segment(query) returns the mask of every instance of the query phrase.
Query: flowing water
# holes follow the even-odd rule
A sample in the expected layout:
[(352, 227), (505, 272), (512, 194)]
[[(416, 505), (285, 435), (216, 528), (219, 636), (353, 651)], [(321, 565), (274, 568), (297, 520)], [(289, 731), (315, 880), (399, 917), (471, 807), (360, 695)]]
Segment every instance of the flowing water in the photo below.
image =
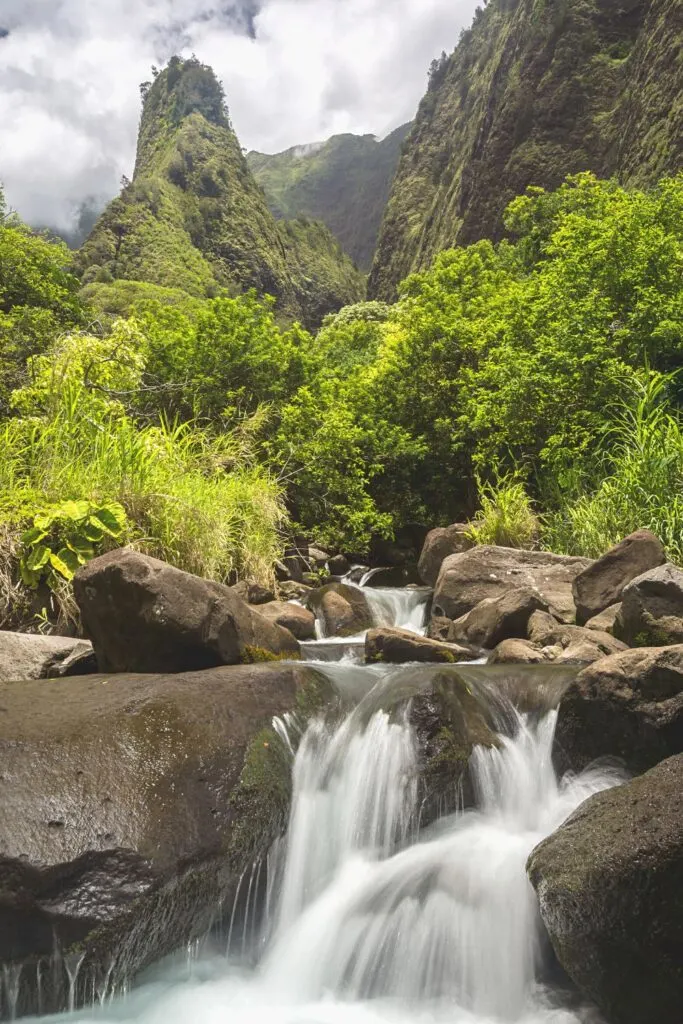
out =
[(139, 1024), (436, 1024), (583, 1024), (599, 1020), (589, 1009), (567, 1005), (567, 994), (542, 983), (544, 952), (534, 893), (525, 875), (525, 863), (530, 851), (589, 795), (618, 781), (608, 770), (595, 770), (558, 781), (550, 761), (556, 712), (518, 713), (506, 699), (499, 749), (476, 748), (470, 764), (477, 808), (450, 816), (419, 832), (416, 739), (402, 699), (408, 677), (429, 678), (430, 666), (397, 669), (341, 664), (324, 669), (351, 709), (341, 722), (312, 721), (297, 746), (290, 723), (278, 722), (278, 731), (293, 753), (293, 798), (288, 832), (270, 856), (265, 919), (250, 949), (238, 943), (240, 956), (209, 954), (164, 964), (135, 990), (102, 1006), (60, 1016), (54, 1021), (124, 1021)]

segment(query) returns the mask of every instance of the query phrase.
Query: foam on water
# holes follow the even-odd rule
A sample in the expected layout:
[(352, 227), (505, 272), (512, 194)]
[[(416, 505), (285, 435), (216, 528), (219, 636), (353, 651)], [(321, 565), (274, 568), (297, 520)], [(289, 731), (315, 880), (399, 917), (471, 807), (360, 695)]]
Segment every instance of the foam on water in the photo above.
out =
[[(335, 725), (314, 720), (301, 738), (293, 761), (293, 799), (287, 836), (271, 857), (266, 920), (253, 966), (248, 970), (222, 957), (170, 963), (132, 993), (105, 1006), (60, 1016), (59, 1024), (69, 1021), (122, 1021), (149, 1024), (389, 1024), (446, 1024), (575, 1024), (597, 1020), (589, 1011), (562, 1007), (556, 995), (538, 983), (542, 940), (534, 893), (526, 877), (525, 862), (531, 850), (588, 796), (619, 781), (611, 771), (598, 769), (559, 781), (553, 771), (551, 754), (556, 712), (524, 717), (508, 705), (506, 730), (497, 749), (477, 748), (470, 763), (478, 808), (441, 820), (425, 833), (418, 833), (417, 744), (405, 711), (384, 711), (373, 694), (387, 694), (388, 669), (330, 665), (330, 680), (354, 707)], [(279, 722), (280, 735), (289, 744), (291, 723)]]

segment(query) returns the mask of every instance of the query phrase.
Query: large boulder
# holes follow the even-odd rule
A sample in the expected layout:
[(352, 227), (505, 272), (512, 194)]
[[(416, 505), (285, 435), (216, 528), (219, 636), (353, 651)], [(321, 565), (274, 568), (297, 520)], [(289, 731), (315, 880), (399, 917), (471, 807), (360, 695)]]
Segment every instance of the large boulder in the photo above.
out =
[(358, 635), (373, 626), (373, 620), (369, 606), (361, 588), (341, 583), (330, 583), (310, 593), (306, 600), (307, 605), (315, 614), (321, 625), (323, 637), (342, 637)]
[(543, 650), (531, 641), (525, 639), (511, 638), (500, 642), (488, 656), (487, 664), (492, 665), (519, 664), (540, 664), (548, 662), (549, 658)]
[(0, 631), (0, 683), (19, 679), (29, 680), (79, 674), (97, 671), (97, 665), (92, 645), (87, 641), (75, 639)]
[(382, 627), (368, 631), (365, 642), (365, 658), (367, 663), (386, 663), (395, 664), (425, 662), (452, 664), (461, 661), (470, 661), (478, 657), (479, 652), (470, 647), (447, 643), (421, 636), (409, 631), (392, 627)]
[(560, 705), (556, 732), (555, 757), (560, 769), (581, 770), (593, 760), (603, 756), (620, 757), (635, 773), (646, 770), (665, 758), (683, 751), (683, 645), (675, 647), (631, 650), (602, 659), (583, 670), (565, 693)]
[(258, 612), (266, 619), (290, 631), (297, 640), (304, 641), (315, 639), (315, 615), (301, 604), (290, 602), (273, 601), (260, 607)]
[(547, 611), (548, 606), (537, 590), (523, 588), (506, 591), (498, 597), (483, 600), (455, 624), (457, 637), (481, 648), (491, 649), (504, 640), (514, 638), (526, 638), (529, 620), (534, 613)]
[(551, 662), (560, 665), (586, 665), (601, 660), (614, 653), (627, 650), (626, 645), (615, 639), (609, 634), (577, 626), (559, 623), (547, 613), (537, 609), (529, 618), (527, 639), (505, 639), (493, 650), (489, 658), (489, 664)]
[(441, 527), (431, 530), (427, 535), (420, 556), (418, 566), (418, 572), (422, 581), (429, 586), (434, 587), (437, 581), (442, 564), (445, 558), (453, 554), (466, 551), (474, 547), (474, 542), (468, 535), (468, 525), (463, 523), (458, 523), (445, 527)]
[(557, 618), (566, 622), (574, 621), (575, 613), (572, 589), (574, 578), (591, 564), (589, 559), (552, 554), (547, 552), (522, 550), (491, 546), (480, 546), (466, 552), (449, 556), (444, 561), (435, 587), (433, 614), (456, 619), (467, 613), (485, 599), (496, 599), (508, 592), (523, 588), (537, 592)]
[(149, 963), (205, 934), (220, 906), (230, 913), (239, 875), (261, 857), (286, 824), (290, 791), (290, 756), (271, 725), (273, 717), (314, 705), (325, 698), (318, 676), (301, 666), (273, 664), (216, 668), (189, 674), (86, 676), (51, 681), (0, 683), (0, 971), (21, 979), (16, 1013), (38, 1013), (36, 972), (43, 978), (41, 1013), (66, 1007), (66, 967), (82, 959), (75, 1001), (100, 994)]
[(93, 560), (79, 570), (74, 579), (74, 590), (85, 632), (93, 642), (101, 670), (115, 672), (162, 672), (185, 671), (263, 660), (273, 657), (297, 656), (299, 648), (292, 634), (264, 618), (246, 603), (229, 587), (185, 573), (161, 561), (128, 549), (118, 549)]
[(611, 1024), (681, 1024), (683, 1009), (683, 755), (668, 759), (631, 783), (598, 793), (583, 803), (570, 819), (532, 852), (528, 862), (528, 874), (538, 894), (541, 915), (561, 965), (586, 996), (595, 1002)]
[(573, 584), (573, 594), (577, 612), (577, 622), (582, 625), (612, 605), (619, 602), (625, 586), (638, 576), (667, 562), (664, 549), (658, 538), (648, 530), (638, 530), (627, 537), (577, 576)]
[(672, 564), (668, 563), (640, 575), (624, 588), (620, 608), (614, 623), (614, 634), (633, 647), (660, 646), (683, 643), (683, 570)]

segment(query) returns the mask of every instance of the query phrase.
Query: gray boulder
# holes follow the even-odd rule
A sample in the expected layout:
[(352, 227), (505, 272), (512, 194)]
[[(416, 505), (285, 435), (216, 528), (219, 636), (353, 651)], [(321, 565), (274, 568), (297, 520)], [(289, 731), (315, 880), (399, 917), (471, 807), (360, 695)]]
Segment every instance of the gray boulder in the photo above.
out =
[(298, 656), (299, 647), (292, 634), (264, 618), (237, 596), (231, 588), (183, 572), (161, 561), (128, 549), (118, 549), (93, 560), (79, 570), (74, 579), (74, 592), (81, 614), (84, 631), (92, 640), (101, 670), (113, 672), (163, 672), (186, 671), (263, 660), (271, 657)]
[(560, 964), (584, 994), (598, 1005), (608, 1021), (618, 1024), (680, 1024), (683, 1000), (683, 755), (665, 761), (628, 784), (599, 793), (583, 803), (570, 819), (533, 851), (527, 865), (529, 876), (538, 896), (541, 915)]
[(373, 626), (372, 616), (365, 596), (360, 588), (341, 583), (330, 583), (310, 593), (306, 600), (307, 605), (321, 622), (324, 637), (341, 637), (358, 635)]
[(259, 606), (264, 605), (275, 600), (275, 594), (272, 589), (254, 581), (241, 580), (231, 588), (234, 593), (243, 600), (250, 604)]
[(97, 671), (97, 664), (91, 642), (76, 639), (0, 631), (0, 683), (15, 680), (32, 680), (80, 674)]
[(534, 643), (526, 639), (512, 638), (503, 641), (491, 652), (486, 663), (490, 665), (511, 664), (541, 664), (550, 660), (546, 653)]
[(483, 600), (500, 598), (505, 593), (523, 588), (537, 592), (556, 618), (565, 622), (574, 622), (575, 612), (572, 590), (574, 578), (590, 565), (590, 560), (538, 551), (528, 551), (491, 546), (482, 546), (463, 553), (449, 556), (444, 560), (435, 588), (433, 614), (456, 619), (470, 611)]
[(442, 527), (431, 530), (427, 535), (420, 556), (418, 566), (418, 572), (422, 582), (434, 588), (444, 559), (450, 555), (466, 551), (474, 547), (474, 542), (467, 536), (468, 524), (457, 523), (446, 527)]
[(658, 538), (650, 530), (638, 530), (624, 539), (575, 578), (573, 586), (573, 594), (577, 612), (577, 623), (583, 624), (610, 606), (619, 602), (625, 586), (638, 576), (666, 562), (665, 550)]
[(444, 663), (449, 664), (461, 661), (469, 661), (477, 658), (479, 652), (470, 647), (442, 642), (417, 635), (409, 631), (391, 627), (384, 627), (370, 630), (367, 634), (365, 642), (365, 652), (366, 662), (370, 664), (381, 662), (395, 664), (418, 662)]
[(268, 620), (290, 631), (297, 640), (304, 641), (315, 639), (315, 615), (308, 609), (297, 603), (273, 601), (259, 608), (259, 613)]
[(560, 705), (555, 740), (555, 758), (561, 770), (581, 770), (597, 757), (608, 756), (622, 759), (632, 771), (639, 772), (646, 770), (665, 758), (683, 751), (683, 646), (630, 650), (599, 660), (582, 671), (566, 692)]
[(683, 571), (670, 562), (640, 575), (625, 587), (622, 594), (621, 607), (614, 622), (614, 634), (632, 647), (661, 646), (683, 643)]
[(68, 992), (65, 964), (82, 959), (75, 1002), (88, 1001), (163, 956), (206, 934), (221, 905), (229, 915), (240, 874), (262, 856), (286, 824), (290, 792), (290, 755), (271, 727), (273, 717), (324, 701), (319, 679), (302, 667), (279, 665), (230, 666), (190, 674), (85, 676), (59, 680), (0, 684), (0, 807), (0, 978), (4, 967), (21, 981), (16, 1014), (38, 1013), (39, 990), (42, 1013), (66, 1008)]

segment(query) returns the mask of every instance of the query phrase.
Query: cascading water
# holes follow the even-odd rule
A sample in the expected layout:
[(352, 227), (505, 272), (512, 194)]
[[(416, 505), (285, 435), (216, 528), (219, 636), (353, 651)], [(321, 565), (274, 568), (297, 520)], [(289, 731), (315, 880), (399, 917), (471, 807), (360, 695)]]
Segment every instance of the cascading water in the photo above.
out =
[[(248, 969), (243, 958), (205, 957), (184, 966), (175, 961), (122, 999), (58, 1019), (135, 1021), (140, 1024), (251, 1024), (406, 1024), (442, 1024), (587, 1024), (598, 1020), (593, 1011), (563, 1008), (558, 996), (539, 982), (541, 939), (535, 897), (524, 871), (529, 852), (589, 795), (620, 780), (606, 768), (558, 781), (552, 768), (551, 754), (556, 712), (518, 713), (496, 683), (492, 717), (503, 711), (498, 749), (475, 748), (470, 767), (477, 808), (444, 818), (419, 832), (418, 747), (406, 708), (411, 675), (414, 694), (435, 667), (364, 667), (348, 664), (323, 669), (351, 709), (341, 722), (312, 721), (295, 749), (295, 722), (277, 722), (277, 731), (293, 755), (293, 796), (288, 832), (269, 858), (265, 922)], [(468, 683), (485, 702), (493, 697), (474, 672)], [(252, 874), (248, 888), (260, 889)]]

